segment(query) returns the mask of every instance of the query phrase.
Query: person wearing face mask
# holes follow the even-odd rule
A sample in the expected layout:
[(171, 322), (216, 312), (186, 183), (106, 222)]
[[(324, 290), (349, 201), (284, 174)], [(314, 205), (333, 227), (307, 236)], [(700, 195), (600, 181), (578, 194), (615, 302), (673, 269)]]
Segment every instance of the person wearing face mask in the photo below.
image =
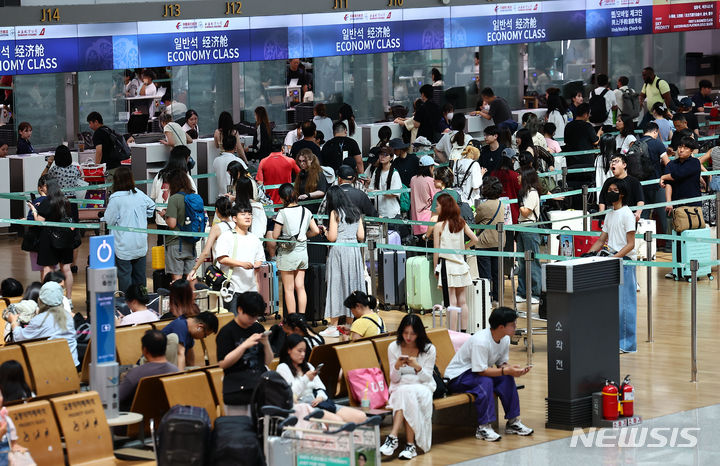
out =
[(443, 112), (443, 116), (441, 120), (440, 125), (441, 132), (445, 133), (451, 130), (451, 121), (454, 115), (454, 109), (453, 105), (449, 103), (445, 103), (442, 110)]
[[(603, 193), (605, 199), (612, 208), (606, 215), (600, 236), (591, 247), (588, 254), (595, 253), (606, 247), (613, 256), (636, 261), (635, 244), (636, 220), (626, 201), (628, 194), (628, 188), (625, 180), (613, 177), (608, 180), (609, 184)], [(623, 264), (623, 282), (620, 286), (619, 299), (620, 326), (619, 337), (619, 349), (621, 353), (637, 352), (636, 319), (637, 304), (635, 267)]]
[[(645, 205), (643, 190), (639, 180), (635, 176), (628, 175), (627, 168), (628, 163), (627, 158), (624, 154), (615, 154), (610, 161), (610, 170), (613, 176), (605, 181), (599, 195), (599, 210), (603, 211), (607, 208), (612, 208), (612, 203), (605, 196), (612, 179), (621, 179), (626, 181), (628, 193), (625, 198), (626, 205), (633, 207), (637, 206), (640, 207)], [(636, 220), (640, 219), (642, 208), (634, 212)]]

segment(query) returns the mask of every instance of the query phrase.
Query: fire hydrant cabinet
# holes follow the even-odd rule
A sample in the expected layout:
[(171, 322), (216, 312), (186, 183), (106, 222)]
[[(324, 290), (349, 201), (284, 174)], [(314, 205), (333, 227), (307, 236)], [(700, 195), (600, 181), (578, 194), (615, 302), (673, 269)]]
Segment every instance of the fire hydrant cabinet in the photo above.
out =
[(619, 286), (623, 280), (622, 259), (610, 257), (590, 257), (545, 264), (542, 268), (542, 286), (547, 302), (548, 387), (546, 427), (571, 430), (576, 427), (590, 427), (593, 423), (593, 409), (592, 396), (594, 392), (601, 392), (606, 379), (619, 380)]

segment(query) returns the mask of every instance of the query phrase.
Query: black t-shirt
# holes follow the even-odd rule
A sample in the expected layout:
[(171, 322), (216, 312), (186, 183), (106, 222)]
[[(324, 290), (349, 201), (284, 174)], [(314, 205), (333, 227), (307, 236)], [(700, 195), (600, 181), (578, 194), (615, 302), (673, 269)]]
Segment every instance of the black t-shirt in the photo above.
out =
[(114, 141), (111, 135), (109, 127), (102, 126), (93, 133), (92, 141), (95, 147), (102, 146), (102, 154), (101, 163), (106, 163), (106, 170), (117, 168), (121, 165), (121, 161), (119, 159), (119, 155), (115, 152), (114, 145)]
[(419, 158), (414, 154), (407, 154), (405, 158), (398, 157), (392, 162), (400, 176), (402, 184), (409, 188), (411, 178), (417, 174), (419, 166)]
[(286, 84), (289, 85), (292, 79), (298, 79), (298, 85), (301, 86), (308, 84), (307, 75), (303, 69), (299, 67), (296, 71), (291, 70), (288, 66), (287, 71), (287, 79)]
[(502, 153), (505, 148), (503, 144), (499, 144), (497, 150), (493, 151), (491, 150), (489, 145), (485, 145), (482, 147), (479, 159), (480, 165), (481, 167), (485, 167), (487, 170), (487, 174), (493, 171), (500, 169), (500, 164), (502, 160)]
[[(642, 186), (637, 178), (627, 175), (624, 179), (627, 185), (628, 191), (625, 204), (631, 207), (635, 206), (640, 202), (644, 202), (644, 196)], [(599, 204), (606, 204), (606, 209), (610, 208), (605, 198), (607, 190), (611, 183), (612, 178), (608, 178), (604, 183), (599, 198)]]
[(359, 208), (363, 215), (370, 217), (377, 217), (378, 213), (373, 203), (367, 195), (366, 193), (356, 188), (349, 184), (341, 184), (340, 187), (345, 193), (352, 204)]
[(673, 150), (677, 150), (680, 144), (680, 141), (685, 137), (690, 137), (694, 138), (694, 135), (689, 128), (682, 130), (674, 132), (669, 145)]
[[(259, 382), (261, 374), (266, 371), (264, 348), (263, 344), (259, 342), (258, 344), (246, 351), (240, 359), (231, 367), (224, 369), (223, 390), (224, 402), (229, 405), (240, 405), (250, 403), (253, 391)], [(218, 361), (222, 361), (228, 354), (240, 345), (254, 333), (264, 333), (264, 327), (256, 322), (246, 329), (241, 328), (233, 319), (219, 331), (216, 338), (217, 356)]]
[[(639, 139), (643, 141), (647, 144), (649, 153), (652, 160), (655, 165), (655, 174), (653, 179), (659, 178), (663, 172), (661, 159), (660, 158), (661, 155), (666, 152), (666, 148), (664, 144), (659, 140), (648, 136), (643, 136)], [(641, 181), (647, 181), (646, 179)]]
[[(361, 152), (357, 143), (354, 139), (344, 136), (338, 136), (331, 139), (324, 144), (319, 157), (321, 165), (331, 167), (336, 170), (343, 164), (343, 152), (347, 150), (349, 159), (361, 154)], [(354, 162), (352, 166), (355, 166)]]
[[(583, 120), (579, 120), (575, 119), (567, 124), (565, 128), (564, 139), (565, 146), (564, 149), (565, 152), (590, 150), (595, 148), (594, 144), (599, 140), (594, 127), (589, 123)], [(576, 164), (580, 164), (579, 160), (587, 158), (591, 166), (594, 159), (594, 155), (588, 155), (586, 156), (571, 156), (566, 158), (568, 167)]]
[(496, 97), (490, 104), (488, 113), (489, 113), (495, 125), (497, 125), (505, 121), (512, 119), (512, 114), (510, 108), (508, 104), (504, 99), (500, 97)]
[(319, 159), (321, 151), (319, 146), (315, 142), (303, 139), (296, 141), (292, 146), (291, 151), (291, 157), (296, 158), (301, 149), (309, 148)]
[(419, 107), (414, 116), (414, 120), (420, 124), (417, 136), (423, 136), (435, 144), (439, 139), (441, 134), (440, 127), (440, 121), (442, 117), (442, 112), (439, 106), (434, 102), (430, 100), (427, 100)]

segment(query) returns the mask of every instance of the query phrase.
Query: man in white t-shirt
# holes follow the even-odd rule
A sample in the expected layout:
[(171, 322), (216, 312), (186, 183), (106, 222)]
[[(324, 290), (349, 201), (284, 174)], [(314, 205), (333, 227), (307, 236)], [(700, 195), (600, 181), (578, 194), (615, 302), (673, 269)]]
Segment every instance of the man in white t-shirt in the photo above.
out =
[[(142, 84), (137, 94), (138, 96), (149, 97), (154, 97), (157, 93), (157, 87), (153, 82), (155, 78), (155, 74), (152, 70), (146, 69), (141, 73)], [(134, 105), (140, 113), (150, 115), (150, 117), (154, 116), (155, 110), (155, 104), (153, 99), (142, 99), (134, 101)]]
[(244, 161), (233, 153), (236, 147), (237, 139), (234, 135), (224, 136), (222, 143), (223, 151), (213, 162), (213, 169), (215, 173), (218, 190), (218, 196), (224, 195), (228, 193), (228, 187), (231, 183), (231, 178), (227, 170), (228, 165), (233, 161), (237, 161), (241, 163), (246, 170), (247, 166)]
[(506, 307), (497, 307), (489, 317), (490, 327), (477, 332), (458, 349), (445, 371), (444, 377), (450, 379), (448, 387), (452, 393), (470, 393), (476, 397), (475, 402), (478, 419), (476, 438), (489, 441), (497, 441), (502, 437), (490, 426), (495, 419), (495, 407), (493, 393), (497, 394), (503, 406), (507, 421), (505, 433), (526, 436), (532, 434), (534, 430), (522, 424), (519, 417), (520, 413), (519, 400), (515, 379), (526, 374), (531, 368), (509, 364), (509, 354), (510, 336), (515, 334), (517, 314), (513, 309)]
[[(626, 203), (625, 199), (628, 193), (628, 187), (625, 180), (612, 177), (606, 182), (607, 190), (605, 194), (605, 200), (614, 208), (605, 214), (605, 219), (600, 236), (590, 249), (588, 253), (595, 253), (604, 247), (606, 243), (609, 250), (615, 257), (626, 258), (636, 260), (635, 244), (636, 218)], [(635, 267), (624, 264), (624, 280), (619, 291), (619, 306), (620, 320), (619, 345), (621, 353), (637, 352), (636, 325), (637, 297)]]
[(265, 260), (265, 256), (262, 243), (258, 237), (248, 232), (252, 222), (252, 207), (248, 204), (235, 204), (231, 210), (231, 215), (235, 222), (235, 229), (222, 233), (218, 238), (215, 245), (217, 260), (223, 273), (227, 276), (232, 273), (230, 278), (233, 297), (231, 301), (224, 303), (225, 308), (237, 314), (237, 299), (239, 294), (249, 291), (258, 291), (258, 283), (256, 272)]
[(603, 74), (599, 74), (597, 77), (597, 81), (598, 87), (593, 90), (589, 95), (589, 99), (593, 100), (593, 96), (604, 96), (606, 114), (604, 120), (600, 120), (601, 116), (593, 115), (593, 105), (590, 101), (591, 110), (590, 121), (596, 129), (601, 126), (604, 132), (614, 131), (613, 120), (613, 111), (618, 108), (615, 94), (609, 87), (609, 79), (607, 75)]

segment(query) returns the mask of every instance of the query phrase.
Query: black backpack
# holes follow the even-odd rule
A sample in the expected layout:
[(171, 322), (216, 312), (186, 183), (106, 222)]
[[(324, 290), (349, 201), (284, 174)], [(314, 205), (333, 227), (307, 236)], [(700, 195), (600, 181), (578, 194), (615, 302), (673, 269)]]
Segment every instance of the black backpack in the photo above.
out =
[(676, 110), (680, 106), (679, 97), (680, 92), (678, 87), (674, 84), (661, 79), (657, 79), (656, 84), (658, 91), (660, 91), (660, 82), (663, 81), (667, 82), (670, 90), (671, 100), (671, 110)]
[(590, 116), (589, 118), (590, 122), (598, 124), (603, 124), (606, 120), (608, 116), (608, 111), (606, 106), (606, 102), (604, 96), (610, 91), (607, 88), (599, 94), (593, 91), (591, 97), (589, 101), (590, 109)]
[(630, 147), (626, 155), (628, 162), (628, 173), (642, 181), (650, 180), (656, 177), (656, 165), (653, 161), (649, 151), (646, 138), (642, 137), (634, 142)]
[(275, 371), (267, 371), (262, 374), (259, 382), (253, 392), (251, 404), (251, 415), (254, 425), (259, 426), (258, 422), (263, 416), (261, 412), (262, 407), (268, 405), (278, 407), (284, 409), (291, 409), (293, 405), (293, 394), (292, 389), (283, 377)]
[(638, 117), (640, 112), (640, 107), (638, 93), (633, 89), (629, 88), (622, 91), (622, 105), (623, 113), (629, 116), (634, 119)]
[(106, 126), (100, 127), (109, 135), (113, 143), (113, 149), (111, 158), (117, 157), (117, 160), (122, 161), (131, 158), (131, 151), (124, 137), (112, 129)]

